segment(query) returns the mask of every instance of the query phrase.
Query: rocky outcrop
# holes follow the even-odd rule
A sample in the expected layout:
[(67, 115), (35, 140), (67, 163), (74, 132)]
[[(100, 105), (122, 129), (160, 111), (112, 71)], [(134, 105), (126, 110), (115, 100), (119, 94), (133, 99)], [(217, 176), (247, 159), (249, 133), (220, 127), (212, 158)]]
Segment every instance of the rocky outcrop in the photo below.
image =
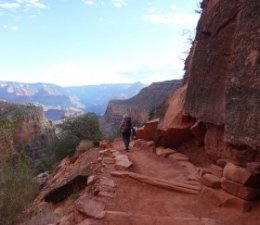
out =
[(32, 156), (32, 158), (39, 158), (40, 152), (37, 150), (40, 150), (48, 144), (52, 139), (54, 135), (54, 128), (51, 122), (46, 119), (43, 112), (42, 108), (37, 107), (32, 105), (21, 105), (4, 102), (0, 100), (0, 111), (1, 125), (0, 136), (1, 148), (5, 148), (7, 147), (10, 149), (24, 150)]
[(168, 99), (166, 103), (167, 107), (163, 116), (158, 125), (158, 129), (156, 141), (157, 145), (168, 147), (176, 147), (186, 141), (190, 140), (193, 136), (192, 132), (190, 129), (193, 123), (188, 116), (182, 115), (184, 114), (183, 110), (184, 102), (186, 94), (187, 86), (185, 85), (178, 90)]
[(256, 159), (260, 149), (260, 117), (258, 112), (260, 111), (260, 85), (259, 72), (260, 68), (259, 53), (259, 35), (258, 31), (260, 27), (258, 16), (260, 8), (260, 2), (256, 0), (249, 1), (205, 0), (202, 2), (203, 12), (197, 27), (197, 32), (195, 40), (186, 65), (185, 81), (188, 85), (184, 108), (185, 113), (195, 119), (203, 122), (207, 129), (205, 139), (205, 151), (215, 159), (220, 158), (232, 158), (238, 161), (248, 161)]
[(138, 139), (142, 139), (148, 141), (153, 141), (156, 137), (156, 133), (159, 120), (159, 118), (146, 122), (144, 126), (136, 130), (136, 138)]
[(169, 95), (171, 93), (179, 88), (181, 84), (181, 80), (171, 80), (173, 81), (168, 81), (152, 83), (151, 85), (147, 87), (142, 89), (137, 95), (129, 99), (125, 100), (114, 100), (110, 101), (105, 114), (105, 118), (106, 122), (112, 122), (118, 124), (121, 120), (123, 115), (127, 113), (131, 116), (135, 124), (142, 124), (149, 119), (149, 113), (154, 109), (156, 110), (163, 102)]

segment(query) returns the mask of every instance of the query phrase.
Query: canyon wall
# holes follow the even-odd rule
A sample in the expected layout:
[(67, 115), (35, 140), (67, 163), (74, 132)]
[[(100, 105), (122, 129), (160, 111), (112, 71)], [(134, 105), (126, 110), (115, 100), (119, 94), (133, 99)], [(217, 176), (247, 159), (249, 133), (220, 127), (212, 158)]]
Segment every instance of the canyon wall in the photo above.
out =
[(38, 158), (39, 151), (44, 147), (51, 141), (54, 136), (54, 128), (51, 122), (46, 119), (42, 108), (31, 105), (21, 105), (4, 102), (0, 100), (0, 120), (1, 124), (0, 135), (0, 152), (8, 149), (12, 151), (20, 151), (22, 150), (29, 154), (33, 158)]
[(123, 114), (128, 114), (132, 117), (134, 124), (139, 125), (137, 124), (142, 124), (148, 120), (151, 110), (159, 110), (160, 106), (171, 93), (179, 88), (181, 84), (181, 80), (170, 80), (172, 81), (157, 82), (153, 83), (149, 86), (144, 88), (135, 96), (129, 99), (125, 100), (111, 100), (108, 105), (105, 115), (104, 115), (106, 122), (112, 122), (117, 124), (121, 121)]
[[(260, 1), (256, 0), (204, 0), (201, 4), (202, 10), (202, 14), (197, 26), (197, 33), (191, 49), (190, 54), (186, 61), (184, 81), (183, 85), (187, 86), (186, 94), (183, 101), (183, 105), (179, 106), (173, 98), (168, 100), (168, 105), (172, 105), (165, 114), (158, 127), (160, 131), (172, 130), (176, 128), (180, 122), (187, 121), (194, 125), (184, 128), (193, 131), (194, 138), (198, 133), (205, 146), (205, 151), (212, 159), (225, 158), (229, 158), (241, 162), (246, 161), (259, 160), (260, 142), (260, 80), (259, 76), (260, 66), (260, 59), (259, 55), (260, 47), (260, 22), (259, 18), (260, 6)], [(169, 115), (169, 110), (177, 107), (182, 113), (181, 117), (174, 114)], [(163, 133), (159, 132), (161, 135), (158, 140), (164, 138)], [(170, 144), (171, 140), (168, 138), (166, 145)], [(171, 135), (172, 141), (175, 137)]]

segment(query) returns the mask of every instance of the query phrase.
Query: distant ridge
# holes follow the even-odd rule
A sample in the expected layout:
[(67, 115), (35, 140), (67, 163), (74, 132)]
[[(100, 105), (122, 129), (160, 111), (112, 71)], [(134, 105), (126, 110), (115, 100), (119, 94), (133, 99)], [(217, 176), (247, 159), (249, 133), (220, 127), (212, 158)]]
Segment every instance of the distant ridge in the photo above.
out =
[(54, 121), (70, 115), (79, 115), (85, 112), (93, 112), (99, 115), (103, 115), (110, 99), (125, 99), (136, 95), (145, 85), (139, 82), (128, 84), (112, 84), (90, 85), (67, 87), (62, 87), (58, 85), (49, 83), (27, 83), (12, 81), (0, 81), (0, 99), (10, 102), (24, 104), (31, 103), (35, 105), (43, 107), (45, 114), (47, 118)]

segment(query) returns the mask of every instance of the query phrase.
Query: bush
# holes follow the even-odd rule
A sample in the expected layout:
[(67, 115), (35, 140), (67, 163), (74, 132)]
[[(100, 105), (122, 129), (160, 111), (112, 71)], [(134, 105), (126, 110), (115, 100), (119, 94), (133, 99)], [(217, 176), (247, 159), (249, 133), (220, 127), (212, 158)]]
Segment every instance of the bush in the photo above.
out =
[(77, 137), (80, 140), (87, 139), (92, 141), (95, 142), (99, 141), (101, 139), (102, 135), (99, 128), (99, 124), (98, 117), (93, 113), (88, 113), (78, 117), (70, 117), (66, 119), (65, 120), (62, 124), (58, 125), (58, 126), (62, 131), (63, 135), (65, 134)]
[[(54, 166), (56, 162), (58, 162), (64, 158), (68, 155), (73, 155), (77, 149), (77, 145), (81, 149), (86, 146), (90, 147), (90, 143), (97, 142), (101, 140), (102, 136), (101, 131), (100, 133), (98, 118), (94, 113), (88, 113), (78, 117), (72, 117), (66, 118), (62, 124), (57, 125), (60, 131), (59, 134), (46, 149), (46, 154), (47, 156), (43, 163), (45, 165), (46, 169), (50, 169)], [(80, 146), (80, 144), (84, 139), (85, 141)], [(86, 145), (86, 140), (89, 142)]]
[(0, 185), (0, 225), (7, 225), (12, 223), (18, 213), (21, 213), (25, 208), (34, 198), (38, 192), (38, 185), (34, 182), (32, 178), (33, 176), (33, 172), (27, 164), (20, 159), (15, 165), (9, 162), (2, 165), (2, 182)]

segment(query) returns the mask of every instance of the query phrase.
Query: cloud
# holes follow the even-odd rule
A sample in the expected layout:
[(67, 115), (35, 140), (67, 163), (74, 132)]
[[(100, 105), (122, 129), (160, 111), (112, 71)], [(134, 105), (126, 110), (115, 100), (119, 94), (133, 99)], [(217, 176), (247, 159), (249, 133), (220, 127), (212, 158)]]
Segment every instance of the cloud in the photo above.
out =
[(1, 29), (8, 30), (15, 31), (19, 30), (19, 27), (15, 26), (9, 26), (5, 24), (4, 23), (1, 27), (3, 28)]
[(30, 8), (35, 8), (42, 9), (47, 8), (47, 6), (41, 2), (39, 1), (41, 0), (16, 0), (19, 1), (25, 5), (25, 7)]
[(82, 0), (84, 4), (89, 5), (94, 5), (95, 3), (95, 1), (93, 0)]
[(46, 5), (39, 0), (16, 0), (16, 1), (11, 3), (6, 1), (2, 3), (0, 3), (0, 9), (11, 10), (21, 8), (32, 8), (43, 9), (47, 8), (47, 5)]
[(0, 5), (0, 9), (15, 9), (20, 7), (20, 4), (16, 2), (11, 3), (7, 2), (2, 3)]
[(123, 8), (121, 7), (126, 6), (126, 0), (82, 0), (83, 3), (89, 6), (97, 5), (101, 5), (102, 6), (109, 2), (112, 3), (113, 6), (117, 8)]
[(114, 6), (117, 8), (121, 8), (126, 5), (126, 4), (125, 0), (112, 0), (113, 7)]
[(187, 14), (180, 13), (176, 14), (172, 13), (167, 13), (169, 14), (148, 14), (144, 16), (143, 15), (143, 20), (149, 22), (153, 24), (158, 24), (171, 25), (180, 26), (186, 28), (191, 28), (195, 27), (199, 18), (199, 15)]

